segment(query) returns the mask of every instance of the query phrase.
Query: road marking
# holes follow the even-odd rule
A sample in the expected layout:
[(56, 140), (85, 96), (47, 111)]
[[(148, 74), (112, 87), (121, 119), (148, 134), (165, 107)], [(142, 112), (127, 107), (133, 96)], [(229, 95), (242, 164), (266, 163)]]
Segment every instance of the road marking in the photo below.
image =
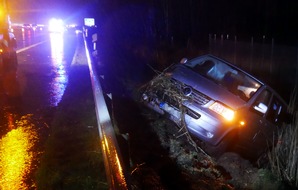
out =
[(47, 40), (40, 42), (29, 46), (18, 50), (17, 49), (16, 53), (19, 53), (27, 50), (34, 47), (46, 42)]

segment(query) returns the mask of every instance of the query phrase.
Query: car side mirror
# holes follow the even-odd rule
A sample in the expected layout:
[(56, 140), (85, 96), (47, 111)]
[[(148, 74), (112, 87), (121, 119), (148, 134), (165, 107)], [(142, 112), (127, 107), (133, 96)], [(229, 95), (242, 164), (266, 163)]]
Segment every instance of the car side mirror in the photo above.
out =
[(260, 103), (252, 108), (256, 109), (255, 110), (263, 114), (265, 114), (268, 108), (264, 103)]
[(182, 58), (180, 61), (181, 64), (185, 64), (188, 60), (187, 58)]

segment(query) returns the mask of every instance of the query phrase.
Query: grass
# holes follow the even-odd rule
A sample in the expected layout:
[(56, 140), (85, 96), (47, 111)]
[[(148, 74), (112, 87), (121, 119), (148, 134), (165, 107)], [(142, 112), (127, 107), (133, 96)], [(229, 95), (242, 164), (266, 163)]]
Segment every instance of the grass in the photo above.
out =
[(284, 126), (284, 130), (279, 133), (279, 137), (277, 145), (273, 149), (269, 154), (270, 165), (272, 172), (279, 180), (284, 181), (288, 183), (293, 187), (298, 188), (298, 158), (297, 160), (298, 152), (298, 112), (294, 111), (296, 106), (297, 98), (297, 93), (296, 89), (295, 89), (290, 101), (289, 108), (290, 112), (294, 115), (294, 119), (292, 123)]
[(45, 150), (40, 163), (36, 176), (37, 185), (38, 189), (108, 189), (108, 187), (105, 176), (105, 171), (99, 142), (100, 142), (98, 132), (91, 85), (87, 67), (80, 66), (71, 69), (69, 81), (70, 82), (64, 94), (63, 98), (53, 116), (52, 122), (49, 124), (50, 132), (45, 145)]

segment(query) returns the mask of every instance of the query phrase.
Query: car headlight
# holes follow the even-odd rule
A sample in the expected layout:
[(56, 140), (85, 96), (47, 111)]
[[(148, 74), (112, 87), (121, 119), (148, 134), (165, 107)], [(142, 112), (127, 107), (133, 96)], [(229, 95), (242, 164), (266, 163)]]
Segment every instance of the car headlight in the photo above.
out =
[(218, 102), (215, 102), (208, 108), (222, 116), (227, 120), (229, 121), (233, 120), (235, 112), (233, 110)]

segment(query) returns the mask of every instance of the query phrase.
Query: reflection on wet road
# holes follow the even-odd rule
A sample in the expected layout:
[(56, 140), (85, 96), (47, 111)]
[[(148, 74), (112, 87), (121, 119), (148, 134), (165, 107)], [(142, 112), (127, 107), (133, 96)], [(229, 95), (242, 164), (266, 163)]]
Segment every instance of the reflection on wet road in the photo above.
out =
[[(11, 130), (5, 135), (4, 135), (0, 141), (0, 189), (4, 190), (21, 189), (27, 189), (35, 187), (34, 182), (24, 183), (31, 170), (34, 166), (32, 165), (37, 153), (33, 151), (33, 148), (36, 143), (38, 139), (34, 124), (30, 122), (30, 115), (23, 116), (19, 121), (14, 122), (15, 120), (13, 114), (7, 112), (7, 121), (8, 125), (7, 127)], [(30, 187), (27, 186), (30, 185)]]
[(51, 45), (51, 49), (52, 67), (53, 65), (52, 72), (53, 72), (55, 76), (50, 84), (51, 94), (51, 98), (50, 102), (52, 105), (50, 106), (57, 106), (57, 105), (60, 101), (63, 95), (68, 82), (68, 78), (66, 74), (66, 70), (65, 66), (66, 64), (64, 60), (64, 49), (63, 34), (59, 33), (51, 33), (50, 36)]
[[(64, 36), (60, 33), (47, 33), (42, 36), (29, 33), (32, 36), (26, 36), (22, 32), (19, 39), (22, 43), (21, 47), (17, 51), (19, 64), (17, 74), (15, 71), (12, 77), (15, 80), (6, 80), (10, 81), (9, 85), (4, 85), (5, 77), (0, 78), (0, 114), (0, 190), (29, 189), (36, 189), (34, 178), (32, 176), (37, 167), (38, 162), (41, 154), (36, 144), (40, 141), (40, 130), (44, 130), (36, 122), (36, 115), (42, 108), (49, 107), (56, 107), (61, 100), (68, 82), (67, 63), (65, 56), (66, 52), (64, 41)], [(19, 88), (18, 95), (12, 97), (4, 86)], [(69, 56), (73, 55), (73, 49), (76, 47), (71, 47), (68, 53)], [(72, 42), (68, 42), (68, 45), (72, 46)], [(13, 85), (11, 81), (15, 82)]]

